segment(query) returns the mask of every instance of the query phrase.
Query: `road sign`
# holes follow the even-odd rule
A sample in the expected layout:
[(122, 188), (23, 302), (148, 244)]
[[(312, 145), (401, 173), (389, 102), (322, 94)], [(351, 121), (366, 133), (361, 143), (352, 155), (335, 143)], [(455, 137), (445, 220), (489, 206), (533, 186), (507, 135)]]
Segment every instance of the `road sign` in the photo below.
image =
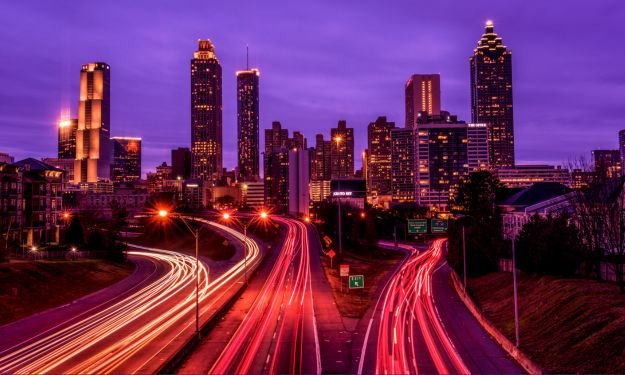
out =
[(332, 241), (326, 234), (323, 238), (323, 239), (326, 244), (326, 246), (330, 246), (332, 242)]
[(349, 264), (341, 264), (340, 267), (340, 276), (343, 277), (348, 277), (349, 275)]
[(411, 234), (423, 234), (427, 233), (427, 219), (409, 219), (408, 222), (408, 233)]
[(447, 233), (448, 224), (447, 220), (437, 219), (432, 219), (431, 222), (431, 233)]
[(355, 289), (364, 288), (364, 275), (350, 275), (349, 278), (349, 289)]
[(336, 252), (334, 250), (330, 249), (326, 254), (330, 259), (334, 258), (336, 256)]

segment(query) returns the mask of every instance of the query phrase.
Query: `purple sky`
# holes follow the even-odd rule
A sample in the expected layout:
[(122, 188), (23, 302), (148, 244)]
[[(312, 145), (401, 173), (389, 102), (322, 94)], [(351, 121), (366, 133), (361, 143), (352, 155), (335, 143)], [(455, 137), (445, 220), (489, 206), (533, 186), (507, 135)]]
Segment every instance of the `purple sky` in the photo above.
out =
[(355, 128), (357, 153), (366, 147), (366, 125), (382, 114), (403, 127), (404, 111), (403, 84), (412, 73), (441, 73), (443, 107), (465, 120), (470, 120), (469, 64), (467, 60), (482, 33), (485, 20), (492, 19), (499, 34), (513, 53), (515, 124), (517, 161), (559, 163), (597, 148), (617, 148), (617, 131), (625, 126), (625, 2), (621, 0), (574, 1), (567, 0), (341, 1), (199, 1), (169, 2), (152, 0), (84, 2), (68, 1), (7, 1), (0, 3), (0, 33), (3, 42), (0, 57), (0, 152), (7, 152), (19, 159), (29, 156), (36, 157), (56, 156), (56, 122), (63, 107), (76, 116), (80, 64), (101, 60), (111, 65), (112, 136), (143, 136), (143, 173), (165, 160), (169, 163), (169, 149), (190, 144), (190, 59), (200, 37), (213, 39), (223, 70), (224, 167), (232, 168), (236, 163), (236, 120), (235, 71), (245, 67), (245, 44), (250, 46), (252, 66), (260, 68), (261, 135), (274, 119), (290, 130), (302, 130), (312, 146), (316, 132), (327, 134), (340, 118)]

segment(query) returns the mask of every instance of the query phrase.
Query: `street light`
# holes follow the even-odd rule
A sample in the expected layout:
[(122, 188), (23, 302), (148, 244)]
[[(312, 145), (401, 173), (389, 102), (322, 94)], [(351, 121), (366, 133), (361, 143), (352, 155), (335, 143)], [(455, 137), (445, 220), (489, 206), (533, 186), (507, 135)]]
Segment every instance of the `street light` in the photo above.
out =
[[(339, 255), (343, 256), (342, 255), (342, 229), (341, 206), (341, 197), (339, 193), (338, 199), (338, 233), (339, 251)], [(343, 139), (342, 140), (342, 136), (338, 135), (335, 139), (337, 146), (337, 152), (339, 157), (337, 161), (337, 174), (339, 178), (337, 187), (339, 192), (341, 192), (340, 181), (341, 176), (340, 169), (341, 158), (340, 157), (340, 143)]]
[(194, 229), (190, 226), (185, 217), (178, 214), (171, 214), (166, 210), (159, 210), (158, 216), (162, 218), (171, 217), (180, 219), (195, 238), (195, 277), (196, 281), (195, 292), (195, 303), (196, 307), (195, 311), (196, 321), (196, 334), (199, 338), (200, 334), (199, 325), (199, 228)]
[[(247, 252), (248, 254), (247, 227), (251, 221), (243, 223), (233, 220), (237, 223), (243, 228), (244, 234), (244, 272), (245, 284), (248, 285), (247, 268)], [(266, 211), (262, 211), (259, 215), (260, 219), (264, 220), (268, 218), (268, 214)], [(228, 221), (233, 217), (229, 213), (225, 212), (222, 216), (224, 220)]]

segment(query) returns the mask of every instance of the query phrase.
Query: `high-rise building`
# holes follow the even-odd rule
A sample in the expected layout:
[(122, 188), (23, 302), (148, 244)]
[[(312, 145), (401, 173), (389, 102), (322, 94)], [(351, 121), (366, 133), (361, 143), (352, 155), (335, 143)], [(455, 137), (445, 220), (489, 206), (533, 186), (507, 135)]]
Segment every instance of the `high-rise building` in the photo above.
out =
[(619, 146), (621, 165), (621, 175), (625, 175), (625, 129), (619, 131)]
[(363, 173), (366, 168), (367, 195), (374, 198), (381, 195), (390, 195), (392, 190), (391, 183), (391, 159), (392, 155), (391, 138), (391, 132), (395, 127), (395, 123), (387, 121), (386, 117), (377, 117), (375, 122), (368, 124), (368, 147), (366, 157), (367, 160), (363, 160)]
[(618, 178), (621, 174), (621, 165), (620, 150), (592, 150), (592, 159), (594, 170), (598, 175), (602, 175), (607, 178)]
[(171, 149), (171, 156), (172, 178), (177, 179), (186, 180), (191, 177), (191, 170), (192, 162), (191, 151), (187, 148), (179, 148), (177, 149)]
[(309, 153), (306, 149), (296, 148), (288, 151), (289, 164), (288, 179), (289, 184), (288, 193), (288, 213), (296, 217), (301, 216), (307, 217), (309, 213), (310, 189), (309, 185), (310, 181), (310, 170)]
[(447, 207), (457, 192), (460, 183), (467, 177), (469, 172), (468, 149), (468, 128), (467, 124), (446, 112), (441, 112), (441, 116), (432, 116), (422, 113), (415, 129), (415, 167), (416, 175), (415, 179), (417, 192), (416, 200), (419, 205), (426, 206)]
[(392, 201), (401, 203), (416, 202), (415, 168), (415, 157), (414, 130), (411, 128), (395, 128), (390, 131), (391, 137), (391, 185)]
[(353, 128), (348, 128), (345, 120), (340, 120), (336, 128), (331, 128), (331, 179), (338, 179), (353, 178), (354, 172), (354, 137)]
[(316, 134), (316, 142), (313, 153), (311, 164), (311, 181), (331, 181), (331, 141), (325, 141), (322, 134)]
[(265, 155), (265, 169), (264, 182), (265, 204), (276, 212), (283, 213), (287, 213), (289, 206), (289, 149), (283, 146), (273, 148), (273, 151)]
[(440, 78), (440, 74), (413, 74), (406, 83), (405, 88), (405, 112), (406, 116), (405, 127), (414, 127), (419, 112), (426, 112), (431, 115), (439, 115), (441, 110)]
[(259, 69), (250, 69), (236, 72), (237, 80), (237, 121), (238, 143), (238, 163), (240, 178), (244, 181), (256, 181), (259, 177)]
[(509, 188), (525, 188), (537, 183), (549, 182), (550, 183), (559, 183), (568, 187), (572, 185), (572, 181), (571, 174), (568, 169), (562, 168), (560, 166), (546, 165), (517, 165), (512, 168), (500, 168), (494, 172), (502, 184)]
[(111, 141), (113, 148), (113, 160), (111, 166), (111, 180), (114, 182), (129, 182), (136, 181), (141, 179), (141, 138), (133, 137), (111, 137)]
[(61, 120), (58, 124), (58, 159), (76, 159), (76, 136), (78, 125), (78, 119), (67, 119)]
[(467, 132), (468, 142), (467, 141), (468, 162), (469, 172), (489, 169), (488, 156), (488, 129), (487, 124), (477, 124), (469, 123)]
[(265, 154), (267, 155), (272, 152), (274, 148), (279, 147), (285, 146), (288, 140), (288, 129), (282, 129), (282, 124), (278, 121), (273, 121), (271, 129), (265, 129)]
[(482, 38), (478, 41), (478, 45), (470, 59), (472, 118), (472, 123), (487, 123), (489, 133), (489, 163), (492, 168), (511, 167), (515, 165), (512, 81), (512, 53), (503, 44), (502, 39), (494, 31), (493, 23), (488, 21)]
[(89, 183), (110, 179), (111, 150), (110, 141), (110, 67), (107, 63), (97, 62), (83, 65), (80, 74), (80, 96), (78, 110), (78, 125), (76, 133), (75, 181), (81, 183)]
[(198, 40), (199, 46), (191, 61), (191, 140), (192, 162), (192, 175), (194, 179), (214, 181), (218, 180), (222, 172), (222, 73), (221, 66), (215, 54), (215, 48), (210, 40)]

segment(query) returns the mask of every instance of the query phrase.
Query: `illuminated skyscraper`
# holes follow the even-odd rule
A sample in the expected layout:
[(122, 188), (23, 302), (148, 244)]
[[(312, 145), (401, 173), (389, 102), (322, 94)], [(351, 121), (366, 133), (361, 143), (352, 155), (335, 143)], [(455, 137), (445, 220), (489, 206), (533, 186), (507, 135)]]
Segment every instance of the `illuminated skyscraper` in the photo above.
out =
[(76, 159), (76, 136), (78, 125), (78, 119), (67, 119), (61, 120), (58, 124), (58, 159)]
[(237, 122), (238, 144), (238, 163), (240, 176), (243, 181), (256, 181), (259, 177), (259, 71), (256, 69), (237, 71)]
[(354, 139), (353, 128), (347, 128), (346, 121), (344, 120), (340, 120), (336, 128), (331, 128), (331, 175), (332, 179), (336, 179), (353, 178), (354, 174)]
[(111, 140), (113, 147), (113, 161), (111, 165), (111, 180), (114, 182), (130, 182), (139, 180), (141, 177), (141, 138), (129, 137), (112, 137)]
[(78, 110), (78, 125), (76, 135), (75, 181), (78, 183), (83, 182), (96, 182), (100, 180), (108, 180), (110, 176), (111, 153), (110, 138), (110, 67), (107, 63), (97, 62), (83, 65), (80, 74), (80, 96)]
[(415, 153), (414, 130), (411, 128), (395, 128), (390, 131), (391, 137), (391, 180), (392, 200), (395, 202), (403, 203), (416, 202), (415, 161)]
[(515, 165), (512, 82), (512, 53), (503, 44), (502, 39), (494, 31), (493, 23), (488, 21), (482, 38), (478, 41), (478, 45), (470, 59), (471, 84), (472, 118), (472, 123), (484, 123), (488, 124), (489, 152), (490, 165), (492, 168), (511, 167)]
[(218, 180), (222, 172), (222, 73), (221, 66), (215, 54), (215, 49), (210, 40), (199, 40), (199, 46), (191, 62), (191, 140), (192, 162), (192, 178), (196, 179), (214, 181)]
[(406, 115), (405, 127), (414, 127), (419, 112), (426, 112), (431, 115), (439, 115), (441, 109), (440, 74), (415, 74), (406, 82), (405, 89), (405, 95), (406, 105), (405, 109)]
[(322, 134), (316, 134), (316, 142), (312, 157), (311, 166), (311, 181), (327, 181), (331, 180), (331, 141), (324, 139)]
[(386, 117), (378, 117), (375, 122), (370, 123), (368, 127), (368, 147), (367, 160), (363, 160), (363, 173), (366, 168), (367, 190), (367, 195), (375, 198), (380, 195), (391, 195), (391, 130), (395, 128), (395, 123), (387, 121)]

